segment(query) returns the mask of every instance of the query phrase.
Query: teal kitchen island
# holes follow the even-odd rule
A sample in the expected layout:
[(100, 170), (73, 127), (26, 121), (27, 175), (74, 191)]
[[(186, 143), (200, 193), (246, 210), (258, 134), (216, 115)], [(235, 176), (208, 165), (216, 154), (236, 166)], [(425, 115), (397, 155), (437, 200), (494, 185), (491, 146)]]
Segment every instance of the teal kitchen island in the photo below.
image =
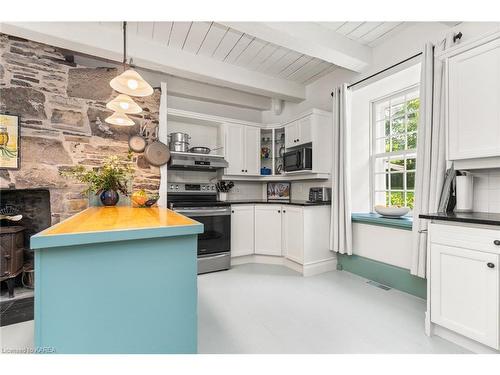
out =
[(69, 353), (197, 353), (197, 235), (203, 232), (203, 225), (170, 210), (158, 208), (104, 207), (92, 207), (31, 237), (31, 247), (35, 252), (35, 348), (40, 352)]

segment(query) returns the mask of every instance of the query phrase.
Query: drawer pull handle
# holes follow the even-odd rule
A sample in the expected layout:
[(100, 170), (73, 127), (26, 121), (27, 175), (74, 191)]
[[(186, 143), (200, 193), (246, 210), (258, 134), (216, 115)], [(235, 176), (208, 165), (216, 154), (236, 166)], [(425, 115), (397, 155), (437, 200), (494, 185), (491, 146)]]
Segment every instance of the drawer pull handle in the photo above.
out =
[(500, 246), (500, 240), (495, 240), (493, 241), (494, 245)]
[(487, 265), (489, 268), (494, 268), (495, 267), (494, 263), (488, 262)]

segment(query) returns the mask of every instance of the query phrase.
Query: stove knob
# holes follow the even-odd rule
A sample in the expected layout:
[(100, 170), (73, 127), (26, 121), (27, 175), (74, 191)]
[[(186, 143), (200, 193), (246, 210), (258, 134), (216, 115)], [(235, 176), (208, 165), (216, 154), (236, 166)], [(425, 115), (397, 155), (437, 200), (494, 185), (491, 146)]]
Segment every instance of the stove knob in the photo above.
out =
[(205, 190), (207, 188), (204, 186), (202, 186), (202, 190)]
[(175, 189), (178, 190), (179, 189), (179, 185), (175, 185)]
[(174, 189), (174, 185), (172, 183), (170, 186), (170, 189), (174, 190), (172, 189)]
[(215, 190), (215, 186), (213, 186), (212, 185), (211, 190)]

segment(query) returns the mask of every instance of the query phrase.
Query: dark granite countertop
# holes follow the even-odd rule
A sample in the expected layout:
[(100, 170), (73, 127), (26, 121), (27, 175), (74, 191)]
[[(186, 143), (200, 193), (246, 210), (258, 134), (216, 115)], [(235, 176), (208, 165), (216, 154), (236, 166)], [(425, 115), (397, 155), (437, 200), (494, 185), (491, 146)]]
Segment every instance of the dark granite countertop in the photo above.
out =
[(449, 213), (438, 213), (422, 214), (418, 216), (421, 218), (426, 219), (448, 221), (477, 224), (492, 225), (500, 226), (500, 213), (471, 212), (469, 213), (458, 213), (453, 212)]
[(229, 200), (225, 202), (232, 204), (283, 204), (287, 205), (310, 206), (320, 206), (331, 205), (331, 202), (311, 202), (304, 200), (279, 201), (269, 201), (262, 199), (252, 199), (254, 200), (248, 199), (250, 200)]

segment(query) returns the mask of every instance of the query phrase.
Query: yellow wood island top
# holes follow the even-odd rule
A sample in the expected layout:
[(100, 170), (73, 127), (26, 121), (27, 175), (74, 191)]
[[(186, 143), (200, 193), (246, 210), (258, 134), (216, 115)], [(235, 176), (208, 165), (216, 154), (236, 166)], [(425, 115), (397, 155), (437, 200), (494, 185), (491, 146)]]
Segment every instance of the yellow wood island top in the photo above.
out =
[(56, 245), (45, 246), (54, 243), (49, 238), (65, 239), (64, 243), (78, 243), (103, 242), (129, 239), (134, 238), (169, 237), (178, 235), (195, 234), (203, 232), (203, 225), (193, 220), (175, 212), (164, 208), (136, 208), (119, 206), (121, 207), (91, 207), (31, 237), (31, 248), (52, 247)]

